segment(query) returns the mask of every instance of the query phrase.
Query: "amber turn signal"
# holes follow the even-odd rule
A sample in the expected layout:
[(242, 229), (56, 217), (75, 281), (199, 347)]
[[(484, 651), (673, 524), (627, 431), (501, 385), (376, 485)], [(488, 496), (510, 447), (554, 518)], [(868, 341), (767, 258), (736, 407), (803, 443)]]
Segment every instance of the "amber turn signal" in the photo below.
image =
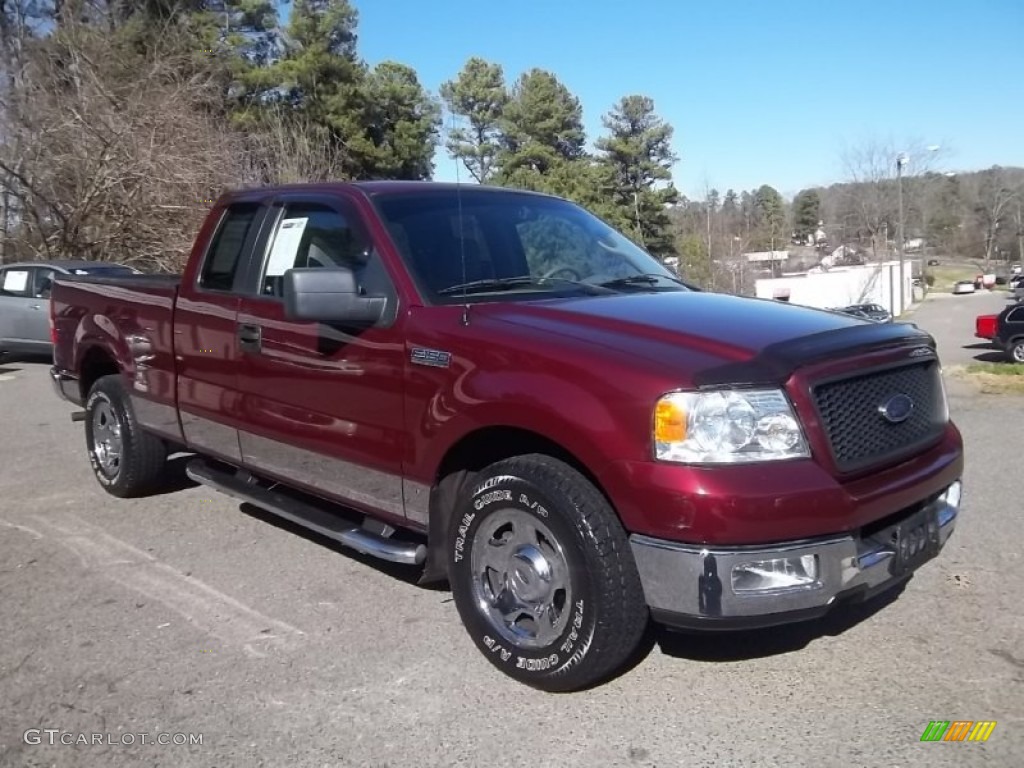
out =
[(687, 436), (687, 416), (685, 410), (678, 403), (668, 399), (662, 399), (657, 404), (655, 414), (655, 426), (654, 433), (656, 442), (680, 442), (685, 440)]

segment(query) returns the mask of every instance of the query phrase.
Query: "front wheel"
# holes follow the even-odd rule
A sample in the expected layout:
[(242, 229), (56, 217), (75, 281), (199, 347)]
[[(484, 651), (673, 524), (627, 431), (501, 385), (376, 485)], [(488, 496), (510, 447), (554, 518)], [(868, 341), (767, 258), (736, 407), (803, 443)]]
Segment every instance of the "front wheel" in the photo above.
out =
[(166, 464), (167, 450), (162, 440), (144, 431), (137, 422), (130, 400), (119, 375), (107, 375), (98, 379), (91, 389), (86, 402), (85, 430), (88, 453), (95, 476), (107, 492), (115, 496), (125, 498), (145, 495), (157, 488), (162, 478)]
[(570, 691), (593, 685), (620, 668), (636, 648), (649, 619), (639, 576), (625, 532), (608, 502), (584, 476), (564, 463), (544, 455), (528, 455), (498, 462), (479, 473), (456, 509), (450, 545), (450, 578), (455, 604), (470, 636), (492, 664), (513, 678), (545, 691)]

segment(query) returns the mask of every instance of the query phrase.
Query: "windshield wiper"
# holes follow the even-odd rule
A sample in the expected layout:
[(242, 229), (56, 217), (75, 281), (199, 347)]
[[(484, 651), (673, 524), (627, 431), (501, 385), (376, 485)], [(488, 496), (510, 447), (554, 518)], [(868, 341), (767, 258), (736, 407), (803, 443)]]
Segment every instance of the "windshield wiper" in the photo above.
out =
[(566, 278), (554, 277), (538, 277), (524, 275), (520, 276), (501, 278), (490, 278), (471, 281), (450, 286), (436, 291), (440, 295), (448, 295), (465, 292), (496, 292), (524, 286), (541, 286), (551, 283), (566, 283), (583, 289), (592, 294), (602, 294), (613, 292), (610, 287), (600, 286)]
[(682, 280), (670, 275), (658, 273), (641, 273), (609, 280), (596, 284), (602, 287), (611, 288), (641, 284), (654, 285), (660, 280), (667, 280), (684, 287), (689, 290), (695, 290), (695, 288)]

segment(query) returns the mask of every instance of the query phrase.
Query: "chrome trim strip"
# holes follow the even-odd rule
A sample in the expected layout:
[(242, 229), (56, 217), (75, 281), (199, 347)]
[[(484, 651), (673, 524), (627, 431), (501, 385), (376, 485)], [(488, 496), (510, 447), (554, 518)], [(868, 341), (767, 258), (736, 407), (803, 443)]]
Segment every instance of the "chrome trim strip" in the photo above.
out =
[(403, 484), (400, 476), (366, 467), (311, 451), (249, 432), (239, 430), (238, 435), (243, 463), (250, 468), (267, 472), (279, 478), (288, 478), (342, 500), (358, 503), (404, 517)]

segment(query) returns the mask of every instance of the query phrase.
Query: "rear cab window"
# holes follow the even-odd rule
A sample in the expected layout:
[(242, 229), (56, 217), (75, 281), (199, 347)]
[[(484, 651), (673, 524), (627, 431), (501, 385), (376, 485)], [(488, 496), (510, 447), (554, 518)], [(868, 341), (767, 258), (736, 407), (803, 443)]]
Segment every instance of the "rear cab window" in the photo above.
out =
[(253, 225), (257, 220), (260, 209), (260, 203), (248, 202), (228, 206), (206, 253), (198, 281), (198, 285), (201, 289), (213, 291), (228, 292), (235, 290), (243, 253), (252, 232)]

